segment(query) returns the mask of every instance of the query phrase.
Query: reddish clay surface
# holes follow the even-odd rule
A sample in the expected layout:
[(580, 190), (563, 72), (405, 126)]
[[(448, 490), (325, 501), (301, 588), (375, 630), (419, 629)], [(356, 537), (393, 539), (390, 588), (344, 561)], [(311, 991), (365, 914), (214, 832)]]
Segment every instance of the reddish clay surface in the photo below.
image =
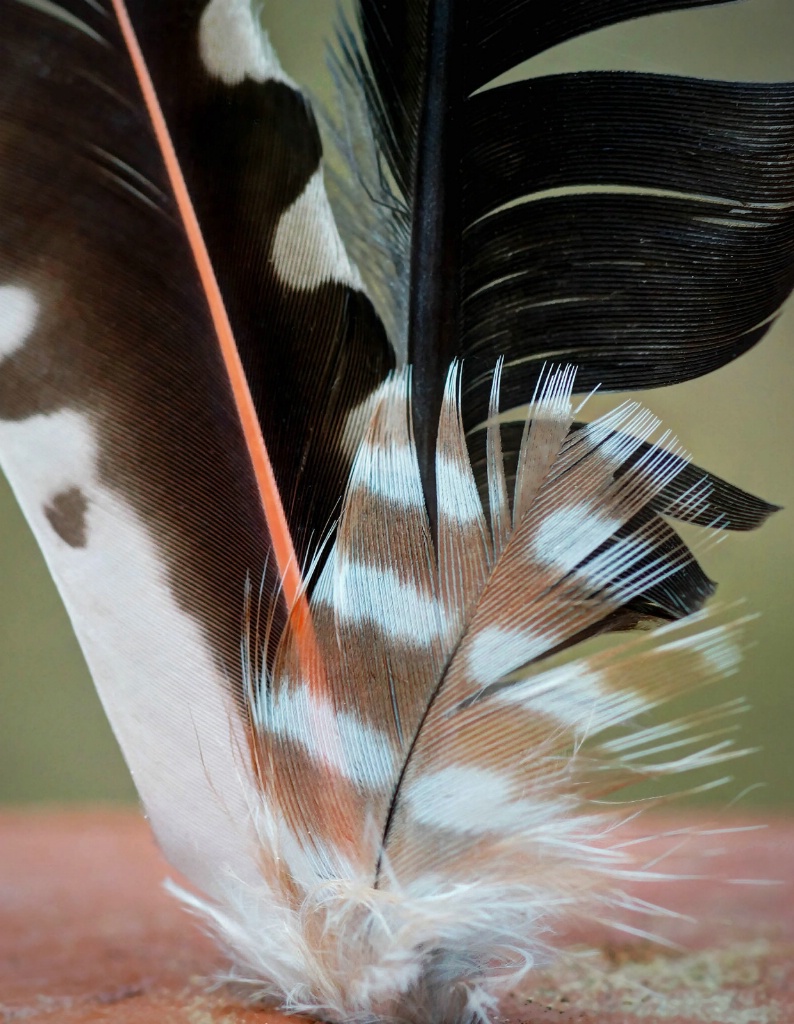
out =
[[(241, 1008), (230, 993), (208, 994), (208, 980), (224, 962), (199, 928), (160, 887), (163, 879), (173, 874), (156, 850), (145, 823), (134, 812), (100, 810), (84, 812), (7, 812), (0, 816), (0, 1021), (68, 1024), (284, 1024), (288, 1019), (272, 1011)], [(535, 972), (505, 1009), (512, 1021), (570, 1024), (700, 1024), (794, 1024), (794, 825), (780, 823), (763, 830), (694, 839), (664, 862), (666, 870), (703, 872), (704, 863), (719, 863), (722, 877), (781, 880), (780, 885), (742, 885), (697, 881), (642, 885), (635, 894), (691, 916), (695, 922), (649, 916), (646, 927), (679, 945), (666, 950), (641, 938), (586, 931), (566, 937), (572, 951), (552, 969)], [(596, 947), (594, 955), (579, 955), (582, 941)]]

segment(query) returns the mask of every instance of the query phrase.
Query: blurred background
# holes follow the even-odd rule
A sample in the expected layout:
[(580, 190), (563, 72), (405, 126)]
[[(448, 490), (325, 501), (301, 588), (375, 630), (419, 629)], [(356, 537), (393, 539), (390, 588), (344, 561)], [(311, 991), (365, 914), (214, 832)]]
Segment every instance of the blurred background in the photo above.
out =
[[(640, 396), (673, 429), (699, 464), (765, 499), (787, 507), (756, 534), (730, 534), (700, 555), (707, 572), (720, 583), (718, 603), (744, 602), (734, 614), (760, 613), (748, 629), (749, 646), (740, 672), (723, 683), (720, 700), (746, 695), (752, 706), (742, 723), (741, 743), (760, 751), (727, 766), (734, 779), (729, 786), (692, 798), (724, 804), (737, 797), (740, 809), (794, 807), (794, 694), (794, 623), (792, 619), (794, 556), (794, 414), (791, 395), (794, 348), (794, 306), (791, 302), (769, 336), (747, 356), (701, 380)], [(134, 801), (135, 794), (46, 567), (4, 481), (0, 480), (0, 802)], [(727, 6), (656, 16), (600, 31), (560, 47), (527, 64), (521, 72), (530, 75), (586, 69), (648, 70), (720, 78), (774, 81), (794, 79), (794, 0), (748, 0)], [(324, 103), (332, 101), (323, 52), (336, 6), (333, 0), (267, 0), (263, 16), (287, 72)], [(614, 400), (602, 398), (591, 409), (597, 413)]]

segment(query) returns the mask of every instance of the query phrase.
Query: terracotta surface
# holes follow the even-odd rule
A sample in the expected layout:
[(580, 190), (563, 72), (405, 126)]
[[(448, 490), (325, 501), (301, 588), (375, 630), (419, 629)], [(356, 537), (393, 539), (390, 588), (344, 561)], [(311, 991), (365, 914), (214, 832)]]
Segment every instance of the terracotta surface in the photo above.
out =
[[(173, 874), (160, 857), (144, 823), (134, 812), (104, 810), (81, 812), (7, 812), (0, 816), (0, 1021), (63, 1024), (283, 1024), (287, 1019), (271, 1011), (244, 1009), (227, 993), (208, 994), (208, 980), (223, 961), (195, 924), (161, 888), (161, 881)], [(573, 951), (552, 970), (535, 972), (506, 1010), (514, 1021), (601, 1024), (718, 1022), (722, 1024), (794, 1024), (794, 824), (777, 824), (763, 831), (743, 831), (691, 840), (665, 861), (665, 868), (689, 873), (719, 862), (723, 877), (756, 879), (755, 885), (696, 881), (643, 885), (635, 894), (694, 917), (694, 924), (674, 917), (647, 919), (653, 932), (680, 945), (662, 949), (639, 937), (572, 933), (566, 939)], [(598, 946), (594, 955), (579, 955), (581, 939)], [(756, 884), (773, 878), (783, 885)]]

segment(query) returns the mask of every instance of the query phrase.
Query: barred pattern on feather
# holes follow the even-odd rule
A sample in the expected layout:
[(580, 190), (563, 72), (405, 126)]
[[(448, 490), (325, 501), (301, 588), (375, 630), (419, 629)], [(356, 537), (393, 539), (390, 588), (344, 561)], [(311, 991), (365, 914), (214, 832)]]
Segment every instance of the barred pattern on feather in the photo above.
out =
[[(607, 797), (638, 779), (674, 776), (739, 756), (724, 721), (738, 709), (729, 703), (649, 724), (642, 717), (689, 689), (713, 683), (735, 667), (742, 625), (707, 622), (702, 607), (714, 588), (670, 520), (745, 531), (759, 525), (775, 508), (696, 467), (651, 414), (629, 400), (594, 422), (577, 422), (572, 393), (671, 384), (714, 369), (759, 341), (794, 283), (794, 87), (605, 73), (560, 76), (481, 89), (520, 61), (575, 35), (634, 16), (714, 4), (702, 0), (357, 0), (355, 23), (341, 25), (335, 65), (346, 123), (337, 140), (356, 161), (337, 198), (344, 244), (326, 193), (320, 139), (310, 106), (276, 59), (255, 1), (0, 0), (0, 457), (59, 586), (157, 837), (170, 860), (204, 895), (179, 892), (231, 951), (233, 976), (248, 997), (333, 1021), (459, 1024), (490, 1019), (503, 992), (554, 952), (557, 923), (573, 913), (636, 931), (622, 879), (658, 876), (616, 830), (637, 808)], [(582, 639), (642, 624), (656, 630), (597, 653), (569, 653)], [(682, 123), (694, 145), (669, 146)]]
[[(736, 656), (735, 625), (672, 638), (660, 629), (656, 645), (634, 643), (616, 665), (614, 652), (538, 671), (526, 667), (579, 636), (657, 580), (675, 575), (680, 561), (637, 516), (683, 468), (675, 442), (664, 436), (631, 465), (632, 457), (659, 422), (632, 402), (572, 433), (571, 371), (547, 373), (526, 422), (515, 489), (508, 499), (494, 418), (488, 468), (494, 499), (486, 515), (480, 500), (459, 415), (460, 368), (453, 364), (445, 389), (437, 451), (439, 554), (432, 541), (410, 426), (409, 377), (403, 372), (385, 383), (353, 469), (336, 539), (313, 593), (311, 607), (324, 674), (319, 693), (301, 667), (297, 632), (286, 628), (273, 669), (249, 673), (254, 762), (263, 799), (252, 808), (261, 851), (262, 878), (256, 887), (231, 879), (220, 903), (205, 903), (183, 892), (185, 903), (204, 914), (235, 956), (235, 977), (253, 996), (330, 1020), (478, 1020), (497, 1008), (499, 996), (536, 963), (546, 961), (555, 922), (569, 912), (625, 918), (620, 882), (636, 868), (613, 833), (626, 811), (597, 797), (646, 773), (679, 773), (736, 756), (729, 740), (700, 750), (699, 721), (669, 723), (670, 748), (693, 746), (668, 761), (653, 760), (666, 730), (632, 728), (619, 739), (603, 738), (681, 691), (720, 678)], [(696, 485), (678, 507), (694, 515), (706, 505), (708, 488)]]

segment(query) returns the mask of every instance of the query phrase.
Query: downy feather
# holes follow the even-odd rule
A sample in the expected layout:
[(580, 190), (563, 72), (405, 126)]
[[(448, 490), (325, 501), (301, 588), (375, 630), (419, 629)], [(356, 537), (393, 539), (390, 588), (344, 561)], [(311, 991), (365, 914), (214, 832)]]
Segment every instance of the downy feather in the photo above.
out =
[[(615, 475), (642, 443), (617, 431), (629, 425), (650, 435), (659, 423), (633, 403), (571, 435), (570, 371), (550, 372), (534, 406), (518, 463), (534, 468), (535, 486), (520, 521), (509, 529), (500, 555), (493, 554), (499, 516), (486, 514), (477, 493), (460, 420), (458, 366), (448, 374), (438, 443), (439, 543), (436, 557), (418, 487), (418, 460), (409, 425), (408, 375), (387, 381), (353, 471), (337, 539), (311, 599), (325, 675), (323, 696), (315, 698), (294, 670), (296, 640), (288, 626), (274, 667), (252, 678), (252, 723), (263, 798), (254, 809), (264, 873), (257, 887), (229, 877), (223, 900), (210, 904), (183, 893), (185, 903), (205, 916), (234, 956), (233, 978), (249, 996), (334, 1021), (482, 1021), (531, 967), (548, 960), (555, 925), (570, 913), (622, 919), (620, 881), (639, 871), (640, 863), (620, 842), (616, 827), (637, 809), (603, 803), (602, 793), (642, 777), (686, 772), (733, 756), (731, 739), (699, 750), (698, 721), (669, 723), (684, 749), (660, 757), (659, 727), (645, 734), (632, 723), (680, 692), (719, 679), (735, 657), (737, 627), (661, 629), (654, 645), (646, 641), (544, 670), (533, 664), (646, 587), (650, 578), (674, 578), (679, 562), (645, 525), (607, 544), (681, 469), (681, 455), (668, 437), (623, 475)], [(350, 610), (348, 584), (354, 535), (358, 576), (381, 565), (387, 552), (404, 574), (380, 573), (379, 596)], [(451, 530), (444, 514), (451, 497), (463, 494), (453, 510), (462, 528)], [(687, 498), (693, 510), (703, 506), (703, 490), (697, 486)], [(355, 527), (362, 499), (372, 531)], [(397, 681), (405, 704), (400, 708), (391, 690)], [(395, 665), (414, 667), (395, 682)], [(384, 603), (394, 610), (387, 620), (376, 609)], [(394, 557), (397, 544), (412, 558)]]

